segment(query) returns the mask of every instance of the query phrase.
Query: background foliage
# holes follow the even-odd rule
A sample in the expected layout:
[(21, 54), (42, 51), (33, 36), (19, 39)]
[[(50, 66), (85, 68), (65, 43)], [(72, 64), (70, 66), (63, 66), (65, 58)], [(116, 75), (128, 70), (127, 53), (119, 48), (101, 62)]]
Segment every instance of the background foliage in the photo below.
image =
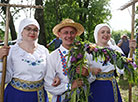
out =
[[(15, 21), (17, 20), (23, 15), (26, 17), (36, 17), (42, 27), (41, 28), (40, 36), (39, 39), (39, 43), (45, 45), (55, 38), (55, 37), (52, 32), (52, 28), (62, 20), (66, 18), (71, 18), (75, 21), (80, 23), (84, 26), (85, 30), (85, 33), (81, 36), (83, 39), (84, 40), (88, 40), (92, 42), (94, 42), (93, 35), (93, 31), (95, 26), (99, 23), (104, 23), (102, 22), (108, 23), (108, 22), (111, 18), (112, 17), (110, 9), (110, 0), (16, 0), (15, 4), (22, 4), (29, 5), (33, 4), (42, 5), (45, 7), (44, 10), (37, 10), (25, 8), (13, 8), (13, 6), (10, 10), (11, 15), (9, 16), (11, 17), (10, 28), (11, 39), (9, 40), (15, 40), (17, 37), (15, 27)], [(5, 20), (5, 9), (4, 7), (0, 7), (0, 39), (4, 40), (4, 32)], [(128, 93), (128, 83), (127, 79), (121, 81), (123, 81), (124, 82), (119, 81), (124, 102), (128, 102), (128, 95), (125, 93)], [(126, 34), (130, 37), (130, 32), (126, 31), (113, 31), (112, 33), (112, 37), (116, 42), (117, 43), (121, 36), (121, 35), (125, 33)], [(138, 13), (138, 5), (136, 9), (136, 13), (135, 28), (136, 28), (135, 33), (138, 33), (138, 19), (137, 15)], [(133, 88), (135, 94), (133, 100), (135, 102), (137, 102), (138, 98), (138, 88), (136, 87), (135, 89)], [(9, 1), (9, 0), (0, 0), (1, 3), (9, 3)], [(52, 46), (51, 45), (50, 50), (53, 50), (54, 46)], [(124, 87), (127, 87), (127, 88), (124, 89)], [(14, 1), (15, 0), (11, 0), (10, 1)], [(118, 25), (120, 23), (119, 21)], [(35, 10), (35, 14), (34, 12)]]
[(130, 32), (126, 30), (120, 30), (116, 31), (112, 31), (112, 33), (111, 37), (115, 40), (116, 44), (117, 44), (119, 40), (120, 40), (122, 35), (126, 34), (130, 39), (131, 37), (131, 32)]
[[(32, 0), (26, 0), (27, 3), (30, 2), (30, 4), (34, 3), (38, 5), (42, 5), (45, 7), (43, 11), (37, 10), (35, 10), (35, 17), (38, 21), (41, 26), (42, 26), (41, 28), (39, 40), (40, 44), (47, 45), (44, 43), (48, 43), (55, 37), (52, 32), (52, 28), (62, 20), (66, 18), (70, 18), (77, 22), (81, 23), (84, 27), (85, 29), (85, 33), (80, 37), (84, 40), (94, 41), (93, 36), (93, 32), (95, 25), (97, 25), (99, 23), (108, 22), (111, 17), (110, 5), (109, 4), (110, 0), (35, 0), (35, 2), (32, 2)], [(12, 20), (13, 22), (21, 16), (19, 12), (24, 11), (26, 11), (24, 15), (27, 17), (32, 14), (29, 14), (27, 16), (27, 12), (29, 12), (29, 9), (17, 8), (13, 8), (10, 13), (11, 13)], [(1, 9), (3, 21), (1, 21), (1, 24), (4, 24), (5, 20), (4, 13), (5, 12), (4, 9)], [(12, 40), (15, 40), (16, 38), (17, 37), (15, 32), (11, 32), (12, 38)], [(9, 3), (9, 0), (1, 0), (1, 2), (5, 3)], [(17, 1), (21, 3), (19, 4), (24, 3), (26, 2), (22, 0)], [(12, 27), (16, 26), (14, 24), (10, 26)], [(14, 29), (15, 30), (14, 28), (10, 28), (10, 30)], [(31, 9), (30, 11), (32, 11)], [(43, 27), (45, 28), (42, 28)]]
[[(80, 37), (84, 40), (88, 40), (92, 42), (94, 42), (93, 33), (94, 27), (99, 23), (108, 23), (108, 22), (111, 18), (112, 17), (110, 9), (110, 0), (18, 0), (17, 4), (25, 4), (30, 5), (34, 4), (41, 5), (45, 7), (44, 10), (38, 10), (26, 8), (19, 8), (13, 7), (10, 9), (11, 17), (10, 29), (11, 39), (9, 40), (15, 40), (17, 37), (16, 33), (15, 26), (14, 22), (22, 16), (22, 14), (26, 16), (26, 17), (30, 17), (35, 16), (41, 26), (40, 36), (39, 39), (39, 43), (45, 45), (55, 38), (55, 37), (52, 32), (53, 27), (57, 24), (62, 20), (66, 18), (70, 18), (77, 22), (81, 23), (84, 27), (85, 29), (85, 33)], [(128, 30), (123, 31), (119, 30), (121, 31), (113, 31), (112, 33), (112, 37), (115, 41), (117, 43), (121, 36), (121, 35), (126, 34), (129, 36), (130, 36), (130, 32), (126, 31)], [(3, 30), (5, 22), (5, 8), (3, 7), (1, 7), (0, 12), (1, 12), (0, 16), (2, 20), (0, 21), (1, 29), (1, 39), (4, 39), (2, 35), (4, 34), (4, 30)], [(137, 19), (135, 21), (135, 29), (136, 27), (135, 33), (137, 33), (138, 29), (138, 19)], [(9, 3), (9, 0), (4, 0), (0, 0), (1, 3)], [(137, 13), (138, 15), (138, 6), (136, 9), (136, 15)], [(53, 46), (51, 46), (50, 50), (54, 49), (53, 48)], [(136, 18), (137, 18), (137, 14), (136, 16)], [(35, 10), (35, 14), (34, 12)]]
[[(46, 0), (45, 7), (45, 19), (46, 29), (46, 33), (49, 39), (50, 38), (54, 38), (54, 35), (52, 33), (52, 29), (56, 24), (60, 23), (60, 21), (66, 18), (70, 18), (77, 22), (81, 23), (84, 27), (85, 29), (85, 33), (80, 37), (84, 40), (87, 40), (94, 41), (93, 36), (93, 31), (95, 26), (99, 23), (107, 22), (111, 17), (111, 13), (109, 7), (110, 9), (109, 2), (111, 0), (55, 0)], [(48, 42), (50, 42), (49, 40)]]

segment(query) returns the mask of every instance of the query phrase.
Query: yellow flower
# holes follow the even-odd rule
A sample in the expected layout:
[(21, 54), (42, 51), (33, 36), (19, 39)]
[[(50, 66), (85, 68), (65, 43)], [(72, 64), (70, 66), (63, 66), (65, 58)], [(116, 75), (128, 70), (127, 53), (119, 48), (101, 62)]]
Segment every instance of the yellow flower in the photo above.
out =
[(96, 48), (96, 44), (92, 44), (88, 45), (90, 46), (90, 51), (92, 51)]
[(131, 62), (132, 60), (132, 58), (126, 58), (127, 60), (127, 62)]

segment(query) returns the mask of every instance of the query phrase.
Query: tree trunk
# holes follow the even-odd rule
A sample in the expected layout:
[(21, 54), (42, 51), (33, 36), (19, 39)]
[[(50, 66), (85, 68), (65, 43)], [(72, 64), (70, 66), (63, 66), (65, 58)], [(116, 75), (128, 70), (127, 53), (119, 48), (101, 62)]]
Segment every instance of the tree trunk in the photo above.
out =
[[(11, 36), (12, 40), (15, 40), (17, 37), (14, 23), (13, 22), (13, 18), (11, 14), (10, 12), (10, 14), (9, 27), (11, 32)], [(10, 0), (1, 0), (1, 3), (7, 3), (8, 5), (9, 1)], [(5, 16), (6, 14), (6, 7), (2, 7), (2, 11), (3, 9)]]
[(10, 14), (9, 27), (10, 28), (11, 36), (12, 40), (16, 40), (17, 38), (17, 36), (14, 23), (13, 21), (13, 17), (11, 16), (11, 12)]
[[(35, 14), (35, 18), (38, 22), (40, 26), (40, 30), (39, 39), (38, 41), (40, 45), (41, 44), (45, 46), (46, 46), (46, 38), (45, 34), (46, 36), (45, 32), (45, 28), (44, 21), (45, 23), (44, 18), (44, 13), (43, 9), (36, 9)], [(42, 5), (43, 7), (43, 1), (41, 0), (35, 0), (35, 4), (38, 5)]]
[[(81, 0), (79, 0), (79, 7), (82, 8), (88, 8), (89, 2), (89, 0), (85, 1), (84, 2), (83, 4)], [(84, 22), (81, 24), (85, 24), (86, 22), (86, 14), (82, 13), (80, 16), (80, 21)], [(80, 36), (83, 41), (84, 41), (85, 37), (84, 38), (84, 34), (84, 33), (80, 35), (82, 36)], [(85, 28), (84, 27), (84, 29), (85, 29)]]

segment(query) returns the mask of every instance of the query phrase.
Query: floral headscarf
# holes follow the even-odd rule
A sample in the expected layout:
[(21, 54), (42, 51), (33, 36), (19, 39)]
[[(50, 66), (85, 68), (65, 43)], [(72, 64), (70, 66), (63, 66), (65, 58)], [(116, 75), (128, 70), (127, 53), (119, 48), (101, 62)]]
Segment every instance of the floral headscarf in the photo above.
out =
[(110, 25), (104, 24), (99, 24), (95, 27), (94, 34), (95, 41), (97, 44), (98, 39), (97, 36), (98, 38), (98, 33), (101, 28), (105, 26), (109, 28), (110, 30), (110, 35), (112, 31), (110, 27), (108, 26)]
[[(39, 31), (40, 29), (40, 27), (37, 21), (35, 20), (37, 19), (30, 18), (26, 18), (24, 19), (20, 22), (20, 23), (18, 31), (17, 42), (18, 43), (22, 41), (22, 34), (21, 34), (24, 28), (29, 25), (33, 24), (34, 25), (38, 28)], [(36, 42), (36, 44), (38, 40), (37, 38)], [(38, 33), (39, 35), (39, 32)]]

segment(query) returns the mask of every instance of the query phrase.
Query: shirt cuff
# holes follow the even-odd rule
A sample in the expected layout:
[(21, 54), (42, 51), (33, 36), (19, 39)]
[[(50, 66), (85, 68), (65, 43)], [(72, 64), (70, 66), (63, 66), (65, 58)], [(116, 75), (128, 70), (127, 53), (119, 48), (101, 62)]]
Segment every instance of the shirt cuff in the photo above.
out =
[(67, 90), (71, 90), (71, 84), (69, 82), (67, 85), (66, 83), (65, 89)]
[(71, 89), (71, 84), (69, 83), (67, 84), (65, 84), (65, 89), (66, 91), (62, 93), (63, 96), (65, 93), (70, 91)]
[(90, 78), (92, 75), (91, 71), (90, 73), (89, 71), (89, 76), (88, 74), (87, 78)]
[(89, 83), (93, 83), (91, 82), (95, 81), (96, 77), (94, 74), (93, 76), (91, 72), (90, 71), (89, 76), (87, 76)]

